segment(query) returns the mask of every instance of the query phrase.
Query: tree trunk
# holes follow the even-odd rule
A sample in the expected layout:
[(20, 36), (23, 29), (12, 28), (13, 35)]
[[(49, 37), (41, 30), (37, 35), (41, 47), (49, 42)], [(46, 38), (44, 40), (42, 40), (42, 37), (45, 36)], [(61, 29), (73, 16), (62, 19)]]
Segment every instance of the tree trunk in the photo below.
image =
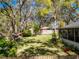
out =
[(16, 31), (15, 24), (16, 23), (14, 19), (11, 20), (12, 31), (14, 34), (16, 32), (15, 29)]

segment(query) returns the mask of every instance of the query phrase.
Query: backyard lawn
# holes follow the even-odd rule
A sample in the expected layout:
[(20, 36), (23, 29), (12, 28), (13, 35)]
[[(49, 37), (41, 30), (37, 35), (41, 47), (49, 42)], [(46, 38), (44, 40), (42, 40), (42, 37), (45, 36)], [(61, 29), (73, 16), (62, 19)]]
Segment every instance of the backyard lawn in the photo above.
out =
[(32, 39), (39, 40), (43, 42), (50, 41), (52, 39), (52, 35), (35, 35), (37, 36), (27, 37), (26, 36), (25, 40), (28, 39)]
[(75, 55), (77, 54), (71, 51), (72, 50), (64, 51), (64, 47), (65, 48), (63, 43), (59, 40), (58, 39), (56, 44), (54, 44), (51, 42), (52, 36), (53, 35), (36, 35), (38, 36), (26, 37), (25, 37), (23, 42), (20, 42), (19, 47), (18, 45), (17, 54), (16, 52), (17, 56), (27, 55), (26, 56), (40, 55), (57, 55), (64, 56), (71, 55)]

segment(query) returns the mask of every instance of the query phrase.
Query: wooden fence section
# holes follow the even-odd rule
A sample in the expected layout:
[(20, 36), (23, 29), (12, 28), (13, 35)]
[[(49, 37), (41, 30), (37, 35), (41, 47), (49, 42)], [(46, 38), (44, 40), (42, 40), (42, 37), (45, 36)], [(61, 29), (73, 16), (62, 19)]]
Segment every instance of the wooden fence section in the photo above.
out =
[(0, 58), (1, 59), (79, 59), (79, 56), (33, 56), (29, 57), (6, 57), (4, 58), (5, 57)]

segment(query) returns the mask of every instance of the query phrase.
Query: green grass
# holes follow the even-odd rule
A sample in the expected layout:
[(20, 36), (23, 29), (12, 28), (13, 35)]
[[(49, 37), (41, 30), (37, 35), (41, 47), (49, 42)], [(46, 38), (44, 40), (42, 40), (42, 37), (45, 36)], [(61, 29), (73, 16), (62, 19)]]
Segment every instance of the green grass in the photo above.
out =
[(52, 35), (37, 35), (37, 36), (25, 37), (25, 41), (27, 39), (32, 39), (39, 40), (43, 42), (45, 42), (50, 41), (50, 40), (52, 37)]
[[(22, 44), (21, 46), (20, 44), (18, 45), (18, 49), (17, 49), (17, 55), (20, 55), (21, 54), (22, 55), (22, 52), (26, 53), (25, 52), (29, 52), (24, 50), (30, 50), (32, 46), (35, 49), (37, 50), (36, 48), (39, 48), (39, 49), (44, 49), (44, 47), (48, 47), (49, 48), (49, 46), (44, 44), (44, 43), (48, 44), (48, 43), (45, 43), (51, 40), (52, 37), (52, 35), (36, 35), (36, 36), (26, 37), (24, 38), (23, 42), (21, 42)], [(38, 42), (40, 42), (39, 44)], [(32, 51), (33, 52), (34, 50)], [(43, 46), (45, 46), (43, 47)], [(53, 48), (51, 47), (51, 48)], [(43, 47), (43, 48), (42, 47)], [(33, 54), (34, 54), (34, 53)]]
[(25, 37), (22, 43), (22, 40), (20, 43), (22, 44), (19, 44), (17, 50), (16, 55), (19, 56), (26, 55), (27, 56), (40, 55), (51, 55), (55, 54), (60, 55), (62, 54), (64, 56), (65, 55), (69, 55), (65, 52), (64, 51), (62, 48), (64, 45), (61, 41), (57, 41), (57, 44), (54, 45), (52, 42), (48, 42), (51, 40), (52, 36), (53, 35), (35, 35), (37, 36)]

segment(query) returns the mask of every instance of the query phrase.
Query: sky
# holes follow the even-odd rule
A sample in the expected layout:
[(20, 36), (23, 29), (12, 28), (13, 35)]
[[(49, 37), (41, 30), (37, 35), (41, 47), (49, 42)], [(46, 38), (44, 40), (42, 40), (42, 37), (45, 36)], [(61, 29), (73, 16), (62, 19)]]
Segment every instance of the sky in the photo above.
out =
[(11, 0), (10, 4), (13, 6), (16, 6), (17, 2), (17, 0)]
[(77, 6), (77, 4), (76, 3), (72, 3), (71, 6), (72, 8), (76, 8)]
[(71, 14), (75, 15), (74, 16), (76, 16), (78, 13), (79, 15), (79, 6), (78, 8), (76, 3), (72, 3), (71, 6), (74, 10), (75, 9), (76, 12)]
[(0, 8), (3, 8), (4, 3), (0, 3)]
[[(8, 2), (11, 6), (15, 7), (17, 3), (17, 0), (12, 0)], [(3, 5), (6, 6), (5, 4), (0, 2), (0, 8), (4, 8)]]
[(32, 6), (36, 6), (36, 2), (33, 0), (32, 1)]
[(77, 8), (76, 11), (77, 14), (79, 14), (79, 8)]
[[(17, 0), (12, 0), (8, 3), (12, 6), (15, 7), (17, 3)], [(5, 8), (3, 7), (4, 3), (0, 3), (0, 8)], [(33, 0), (32, 2), (32, 6), (35, 6), (35, 1)]]
[[(12, 1), (8, 2), (11, 6), (15, 7), (17, 3), (17, 0), (10, 0)], [(71, 6), (72, 8), (76, 8), (77, 4), (76, 3), (72, 3)], [(3, 5), (7, 7), (5, 4), (0, 2), (0, 8), (4, 8)], [(36, 5), (34, 0), (32, 2), (32, 6), (35, 6)], [(76, 14), (77, 12), (79, 15), (79, 6), (76, 10)]]

